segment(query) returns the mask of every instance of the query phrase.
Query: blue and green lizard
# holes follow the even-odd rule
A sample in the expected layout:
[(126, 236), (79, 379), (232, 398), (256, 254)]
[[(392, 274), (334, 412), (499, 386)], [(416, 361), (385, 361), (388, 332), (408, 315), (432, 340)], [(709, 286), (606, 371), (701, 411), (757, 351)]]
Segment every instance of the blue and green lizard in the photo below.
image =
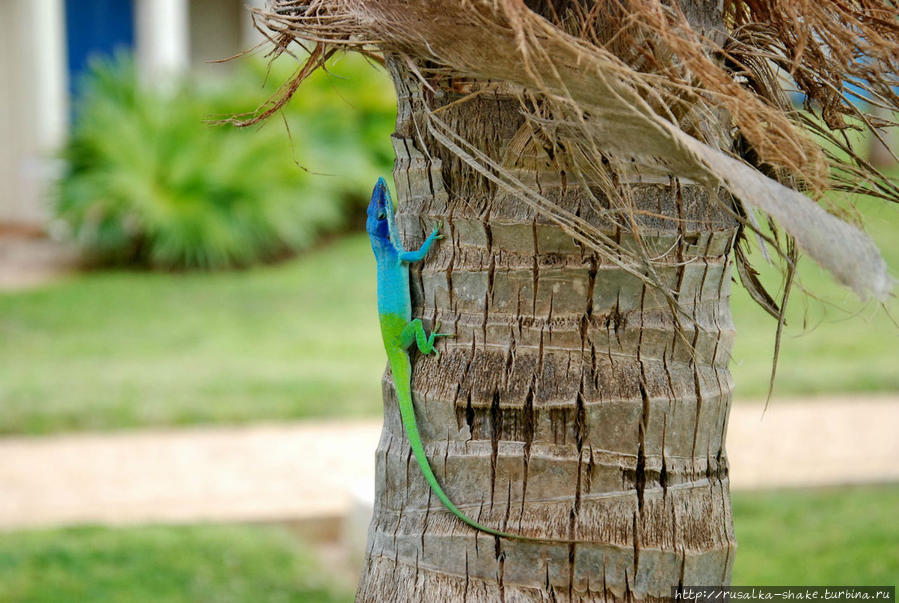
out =
[(431, 489), (448, 509), (463, 522), (476, 529), (498, 537), (540, 542), (575, 542), (568, 540), (558, 540), (515, 535), (482, 525), (464, 514), (446, 495), (433, 472), (426, 454), (417, 425), (411, 390), (412, 367), (408, 349), (414, 342), (422, 353), (440, 355), (434, 346), (435, 339), (447, 334), (438, 333), (439, 323), (429, 335), (425, 332), (421, 319), (412, 319), (412, 312), (409, 282), (409, 264), (420, 261), (426, 256), (435, 241), (440, 238), (439, 226), (435, 227), (418, 250), (408, 251), (404, 249), (398, 237), (392, 200), (386, 182), (380, 177), (375, 186), (367, 212), (366, 226), (377, 263), (377, 292), (379, 317), (383, 341), (393, 377), (398, 404), (403, 424), (415, 458)]

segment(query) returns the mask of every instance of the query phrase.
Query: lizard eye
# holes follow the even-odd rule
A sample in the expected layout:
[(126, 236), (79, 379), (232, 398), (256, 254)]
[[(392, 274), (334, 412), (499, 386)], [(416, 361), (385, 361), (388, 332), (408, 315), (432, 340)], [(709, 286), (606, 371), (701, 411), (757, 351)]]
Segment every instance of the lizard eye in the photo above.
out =
[(377, 219), (382, 220), (386, 218), (385, 212), (381, 211), (379, 211), (377, 215)]

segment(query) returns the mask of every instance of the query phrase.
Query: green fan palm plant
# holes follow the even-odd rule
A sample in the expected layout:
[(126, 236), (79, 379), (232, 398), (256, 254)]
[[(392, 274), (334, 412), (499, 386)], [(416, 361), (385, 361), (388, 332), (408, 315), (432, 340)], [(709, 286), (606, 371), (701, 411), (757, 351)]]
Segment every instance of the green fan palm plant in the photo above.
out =
[[(276, 122), (256, 133), (208, 122), (253, 108), (270, 93), (258, 84), (263, 80), (255, 68), (240, 67), (228, 81), (228, 95), (220, 88), (183, 84), (175, 90), (153, 90), (140, 85), (132, 62), (125, 56), (95, 63), (86, 82), (70, 141), (66, 149), (67, 171), (61, 182), (56, 211), (91, 259), (104, 264), (144, 265), (155, 268), (222, 268), (247, 265), (303, 249), (343, 224), (353, 180), (324, 176), (337, 161), (350, 165), (361, 180), (383, 169), (389, 148), (374, 159), (358, 151), (357, 137), (368, 127), (384, 129), (383, 122), (392, 120), (392, 98), (374, 102), (362, 110), (343, 102), (325, 88), (330, 85), (322, 78), (320, 99), (308, 99), (284, 109), (289, 131)], [(373, 77), (358, 68), (359, 77)]]

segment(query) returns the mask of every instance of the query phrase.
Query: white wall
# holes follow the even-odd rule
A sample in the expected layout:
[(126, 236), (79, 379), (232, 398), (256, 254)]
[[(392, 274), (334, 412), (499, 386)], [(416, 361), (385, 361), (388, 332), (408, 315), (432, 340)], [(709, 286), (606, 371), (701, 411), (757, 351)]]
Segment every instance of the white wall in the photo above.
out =
[(266, 3), (265, 0), (246, 0), (243, 4), (240, 17), (242, 28), (242, 43), (247, 49), (265, 40), (265, 36), (254, 27), (249, 8), (264, 8)]
[(68, 117), (68, 102), (63, 29), (63, 0), (0, 0), (0, 80), (3, 84), (0, 88), (0, 225), (19, 225), (42, 226), (49, 215), (47, 194), (58, 165), (54, 155), (66, 136)]
[(243, 0), (190, 0), (190, 41), (191, 69), (206, 74), (223, 74), (229, 71), (233, 63), (209, 63), (231, 57), (243, 50), (240, 43), (241, 33), (240, 14), (248, 14), (243, 6)]
[(254, 6), (260, 8), (264, 6), (265, 0), (190, 0), (190, 50), (192, 71), (215, 75), (228, 73), (235, 62), (209, 63), (235, 56), (245, 51), (250, 50), (264, 38), (253, 26), (249, 7)]
[(169, 78), (183, 73), (189, 65), (189, 6), (187, 0), (137, 0), (135, 8), (136, 28), (136, 52), (138, 68), (142, 78), (152, 85), (162, 83)]

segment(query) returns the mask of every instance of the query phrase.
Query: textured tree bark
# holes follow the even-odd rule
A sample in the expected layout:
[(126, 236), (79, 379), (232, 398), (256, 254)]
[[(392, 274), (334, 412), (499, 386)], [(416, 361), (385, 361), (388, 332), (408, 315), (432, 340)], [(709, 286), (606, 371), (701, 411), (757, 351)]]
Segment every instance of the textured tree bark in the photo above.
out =
[[(429, 491), (403, 433), (390, 375), (384, 377), (385, 424), (377, 454), (377, 492), (364, 569), (356, 597), (358, 601), (663, 600), (677, 584), (727, 584), (735, 550), (724, 443), (732, 386), (727, 368), (734, 332), (729, 310), (730, 256), (737, 225), (720, 193), (676, 180), (626, 184), (639, 212), (634, 218), (663, 278), (693, 321), (682, 321), (693, 353), (678, 334), (664, 296), (594, 252), (582, 247), (555, 225), (494, 186), (424, 133), (415, 117), (426, 102), (433, 110), (459, 97), (425, 90), (403, 64), (391, 63), (400, 103), (394, 145), (399, 228), (408, 249), (420, 244), (431, 225), (442, 220), (446, 237), (412, 274), (414, 315), (456, 336), (439, 342), (440, 359), (414, 354), (413, 394), (429, 458), (449, 497), (479, 522), (511, 532), (591, 541), (587, 544), (539, 544), (499, 539), (475, 532), (454, 518)], [(597, 225), (627, 247), (634, 235), (613, 224), (579, 184), (568, 181), (538, 152), (512, 154), (510, 144), (526, 125), (517, 100), (494, 93), (442, 109), (440, 118), (560, 205)]]

